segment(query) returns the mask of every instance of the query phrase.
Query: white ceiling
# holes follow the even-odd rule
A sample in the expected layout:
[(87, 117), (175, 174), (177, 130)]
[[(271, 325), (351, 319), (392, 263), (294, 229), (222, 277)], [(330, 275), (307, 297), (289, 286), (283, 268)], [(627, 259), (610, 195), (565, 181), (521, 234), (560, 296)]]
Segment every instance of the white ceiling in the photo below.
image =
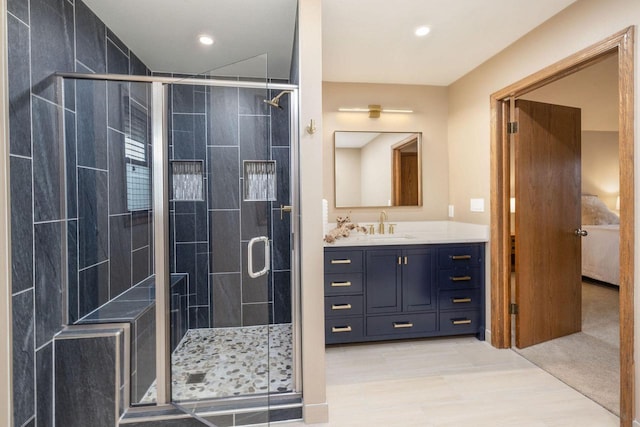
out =
[[(322, 0), (323, 50), (323, 74), (326, 81), (439, 85), (450, 84), (576, 0)], [(295, 28), (297, 0), (83, 0), (123, 42), (127, 44), (149, 68), (155, 71), (197, 74), (260, 55), (260, 58), (244, 62), (243, 77), (265, 77), (266, 71), (265, 52), (268, 58), (268, 77), (286, 79), (289, 75)], [(217, 42), (207, 47), (197, 43), (197, 36), (202, 32), (211, 34)], [(428, 36), (418, 39), (412, 33), (418, 25), (430, 25), (432, 30)], [(225, 72), (219, 71), (211, 74), (222, 75), (238, 73), (240, 68), (226, 68)]]
[[(385, 83), (434, 85), (449, 85), (575, 1), (571, 0), (322, 0), (323, 30), (323, 80), (340, 82)], [(429, 25), (432, 33), (420, 39), (414, 35), (414, 30), (421, 25)]]
[[(89, 7), (152, 71), (191, 74), (200, 74), (257, 56), (261, 57), (246, 61), (243, 67), (226, 67), (211, 74), (219, 75), (235, 75), (236, 70), (242, 69), (242, 77), (265, 78), (268, 57), (268, 76), (274, 78), (289, 79), (295, 27), (297, 0), (83, 0)], [(207, 33), (216, 40), (212, 46), (201, 45), (197, 40), (200, 33)]]

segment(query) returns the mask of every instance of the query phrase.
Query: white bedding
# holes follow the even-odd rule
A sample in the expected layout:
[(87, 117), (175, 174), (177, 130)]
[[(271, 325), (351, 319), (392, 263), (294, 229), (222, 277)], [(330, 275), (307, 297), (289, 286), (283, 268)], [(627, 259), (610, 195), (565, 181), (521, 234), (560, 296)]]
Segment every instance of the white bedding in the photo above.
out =
[(619, 224), (614, 225), (583, 225), (582, 228), (588, 232), (588, 235), (582, 238), (582, 275), (591, 278), (619, 286)]

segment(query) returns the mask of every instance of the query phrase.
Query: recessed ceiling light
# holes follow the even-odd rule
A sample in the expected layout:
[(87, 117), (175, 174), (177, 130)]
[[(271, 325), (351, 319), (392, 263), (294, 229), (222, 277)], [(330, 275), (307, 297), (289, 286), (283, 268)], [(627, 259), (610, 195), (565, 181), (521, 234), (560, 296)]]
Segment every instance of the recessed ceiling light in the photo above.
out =
[(205, 45), (212, 45), (214, 42), (213, 38), (211, 36), (205, 35), (200, 35), (199, 38), (199, 42)]
[(420, 26), (422, 27), (418, 27), (415, 31), (415, 35), (420, 37), (425, 36), (430, 33), (430, 28), (427, 26)]

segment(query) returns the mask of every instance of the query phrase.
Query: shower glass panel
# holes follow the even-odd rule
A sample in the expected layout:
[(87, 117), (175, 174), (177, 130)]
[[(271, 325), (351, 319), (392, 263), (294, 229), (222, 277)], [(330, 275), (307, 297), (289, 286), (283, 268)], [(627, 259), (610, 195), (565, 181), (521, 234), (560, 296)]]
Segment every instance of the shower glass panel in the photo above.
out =
[(123, 382), (122, 395), (128, 395), (131, 405), (155, 403), (155, 397), (151, 392), (156, 377), (155, 292), (153, 257), (152, 196), (150, 109), (151, 83), (91, 80), (66, 78), (64, 82), (64, 99), (67, 227), (68, 233), (67, 246), (68, 284), (66, 289), (67, 305), (67, 324), (130, 323), (130, 361), (129, 378)]
[[(270, 89), (266, 77), (266, 55), (209, 72), (206, 77), (224, 81), (238, 80), (237, 85), (225, 84), (218, 86), (176, 83), (168, 86), (168, 156), (170, 162), (200, 162), (203, 169), (203, 200), (182, 201), (171, 195), (169, 224), (171, 273), (184, 279), (172, 285), (170, 294), (171, 336), (171, 397), (175, 405), (191, 414), (200, 414), (201, 419), (233, 401), (241, 410), (235, 413), (235, 425), (266, 423), (270, 421), (269, 406), (272, 399), (294, 391), (293, 366), (291, 243), (291, 142), (289, 93), (279, 99), (280, 108), (266, 103), (282, 91)], [(255, 190), (253, 197), (245, 197), (246, 180), (255, 178), (259, 173), (264, 191)], [(179, 179), (170, 167), (170, 188)], [(247, 164), (252, 165), (251, 174), (245, 174)]]

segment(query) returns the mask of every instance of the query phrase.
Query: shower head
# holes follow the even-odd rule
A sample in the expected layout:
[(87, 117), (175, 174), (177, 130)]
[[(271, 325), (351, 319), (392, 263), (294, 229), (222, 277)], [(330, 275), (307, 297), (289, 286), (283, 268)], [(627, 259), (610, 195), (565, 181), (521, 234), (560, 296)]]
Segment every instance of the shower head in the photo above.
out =
[(266, 99), (263, 101), (269, 105), (280, 109), (283, 109), (283, 107), (279, 105), (280, 99), (283, 95), (288, 93), (292, 93), (292, 91), (290, 90), (284, 90), (270, 100)]

